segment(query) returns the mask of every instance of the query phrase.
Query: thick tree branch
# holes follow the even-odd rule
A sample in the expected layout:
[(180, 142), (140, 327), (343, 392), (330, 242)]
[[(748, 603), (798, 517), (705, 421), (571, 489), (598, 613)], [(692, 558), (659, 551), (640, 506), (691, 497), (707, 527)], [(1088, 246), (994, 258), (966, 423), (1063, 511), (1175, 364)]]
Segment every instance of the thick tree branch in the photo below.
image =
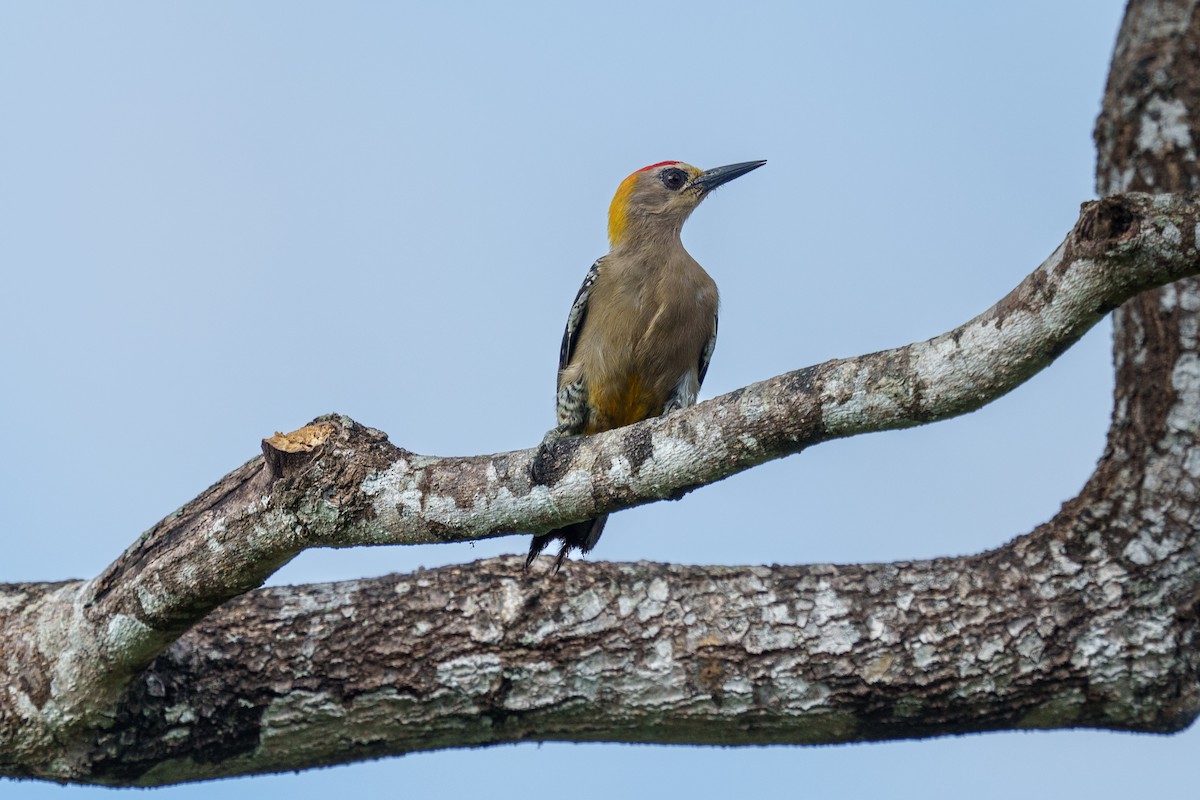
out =
[[(538, 451), (530, 450), (473, 458), (426, 458), (395, 448), (379, 433), (333, 417), (263, 446), (270, 458), (251, 461), (152, 529), (94, 581), (19, 588), (2, 607), (6, 652), (19, 653), (3, 667), (20, 690), (0, 702), (0, 741), (13, 743), (5, 772), (105, 781), (97, 749), (110, 753), (113, 740), (94, 737), (118, 713), (149, 713), (133, 676), (182, 633), (229, 599), (252, 589), (304, 547), (464, 540), (524, 529), (539, 530), (601, 512), (672, 496), (828, 439), (918, 424), (970, 411), (1003, 394), (1046, 365), (1114, 306), (1138, 291), (1200, 270), (1193, 239), (1200, 217), (1194, 197), (1130, 195), (1087, 204), (1066, 242), (1010, 294), (979, 317), (936, 339), (865, 356), (832, 361), (762, 382), (662, 419)], [(804, 580), (826, 567), (789, 573), (800, 598), (765, 613), (750, 592), (737, 614), (710, 622), (714, 629), (741, 632), (705, 645), (753, 654), (753, 639), (744, 639), (757, 613), (780, 617), (754, 635), (795, 644), (835, 638), (841, 673), (879, 689), (881, 664), (914, 665), (910, 636), (854, 622), (895, 616), (891, 610), (916, 603), (926, 623), (930, 609), (957, 607), (974, 590), (978, 563), (949, 562), (829, 571), (820, 585), (833, 594), (819, 603)], [(793, 708), (767, 727), (783, 740), (841, 740), (918, 733), (930, 722), (910, 720), (900, 727), (837, 724), (820, 734)], [(665, 567), (646, 567), (632, 580), (619, 567), (595, 565), (597, 589), (583, 596), (591, 619), (608, 607), (626, 608), (640, 586)], [(505, 619), (549, 589), (528, 586), (515, 572), (466, 591), (499, 594), (511, 605), (492, 609)], [(680, 696), (677, 741), (706, 741), (722, 710), (685, 721), (712, 681)], [(695, 618), (719, 592), (670, 588), (680, 618)], [(1187, 714), (1123, 709), (1119, 724), (1133, 727), (1174, 725)], [(80, 741), (86, 752), (35, 767), (32, 755), (56, 740)], [(217, 765), (203, 775), (301, 765), (256, 753), (249, 763)], [(1018, 646), (1017, 631), (1006, 638), (988, 630), (955, 646), (1006, 650)], [(1104, 725), (1101, 712), (1078, 699), (1054, 721)], [(1032, 614), (1039, 641), (1062, 638), (1060, 610)], [(954, 730), (1020, 723), (993, 710), (976, 720), (938, 721)], [(537, 653), (533, 661), (568, 686), (579, 680), (572, 666)], [(685, 579), (704, 587), (726, 573), (678, 568), (663, 587)], [(265, 625), (237, 630), (243, 647), (279, 644)], [(612, 725), (597, 721), (596, 738), (651, 738), (652, 732)], [(1011, 553), (992, 565), (990, 583), (1006, 580), (1020, 598)], [(179, 774), (178, 749), (146, 746), (153, 762), (171, 761), (170, 774)], [(370, 619), (379, 601), (371, 598), (366, 608), (342, 608), (358, 620)], [(339, 760), (363, 755), (355, 746), (328, 751), (325, 758)], [(1086, 575), (1104, 597), (1114, 576)], [(530, 634), (508, 631), (505, 646), (523, 645)], [(781, 676), (764, 691), (794, 693)], [(777, 598), (779, 574), (759, 594)], [(125, 741), (143, 727), (115, 725)], [(245, 739), (220, 726), (220, 743)], [(664, 632), (655, 646), (675, 648), (673, 636)], [(569, 609), (578, 597), (556, 598), (555, 608)], [(941, 645), (920, 658), (925, 667), (943, 651)], [(307, 667), (284, 660), (279, 665), (302, 674)], [(390, 737), (387, 753), (409, 748)], [(422, 663), (438, 664), (438, 652), (421, 655)], [(253, 595), (269, 605), (278, 592)], [(205, 626), (226, 624), (221, 612)], [(1084, 664), (1077, 679), (1094, 680)], [(899, 595), (883, 591), (900, 579)], [(129, 751), (117, 759), (131, 770)], [(744, 580), (768, 580), (751, 570)], [(552, 738), (554, 726), (536, 729)]]
[[(1200, 281), (1190, 278), (1143, 295), (1137, 292), (1197, 273), (1197, 207), (1191, 195), (1124, 195), (1089, 204), (1064, 244), (1002, 302), (956, 330), (926, 342), (788, 373), (659, 420), (554, 447), (473, 458), (439, 459), (399, 451), (381, 434), (334, 417), (270, 443), (264, 452), (151, 530), (94, 581), (0, 586), (0, 774), (115, 784), (151, 784), (302, 767), (421, 749), (537, 739), (750, 743), (850, 741), (1005, 728), (1089, 726), (1166, 732), (1187, 725), (1200, 710)], [(1107, 450), (1088, 486), (1050, 522), (990, 554), (888, 565), (743, 568), (568, 563), (559, 581), (522, 574), (514, 558), (336, 585), (255, 590), (267, 576), (305, 547), (463, 540), (551, 526), (669, 496), (832, 438), (929, 422), (978, 408), (1043, 368), (1110, 309), (1132, 297), (1114, 316), (1118, 389)], [(1097, 133), (1101, 192), (1188, 192), (1200, 189), (1194, 143), (1200, 135), (1200, 28), (1196, 0), (1132, 0), (1120, 35)]]
[(146, 785), (304, 767), (422, 750), (536, 740), (745, 744), (845, 742), (1003, 729), (1090, 726), (1163, 732), (1187, 725), (1198, 707), (1193, 677), (1173, 659), (1176, 606), (1148, 603), (1126, 614), (1128, 583), (1153, 580), (1161, 562), (1126, 571), (1111, 554), (1066, 530), (1049, 537), (1028, 537), (1001, 551), (963, 559), (861, 566), (690, 567), (655, 564), (570, 563), (559, 580), (529, 579), (516, 557), (334, 585), (272, 588), (238, 598), (184, 637), (134, 682), (112, 725), (89, 741), (87, 781)]

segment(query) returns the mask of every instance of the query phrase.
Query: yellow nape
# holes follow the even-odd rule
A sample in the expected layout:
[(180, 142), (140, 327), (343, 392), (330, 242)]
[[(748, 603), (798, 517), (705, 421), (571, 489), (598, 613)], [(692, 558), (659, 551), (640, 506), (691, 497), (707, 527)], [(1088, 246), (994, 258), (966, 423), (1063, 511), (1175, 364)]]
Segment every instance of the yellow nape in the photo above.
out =
[(623, 238), (628, 225), (628, 216), (627, 205), (642, 171), (638, 171), (625, 178), (619, 186), (610, 205), (608, 223), (608, 234), (611, 247), (615, 247)]

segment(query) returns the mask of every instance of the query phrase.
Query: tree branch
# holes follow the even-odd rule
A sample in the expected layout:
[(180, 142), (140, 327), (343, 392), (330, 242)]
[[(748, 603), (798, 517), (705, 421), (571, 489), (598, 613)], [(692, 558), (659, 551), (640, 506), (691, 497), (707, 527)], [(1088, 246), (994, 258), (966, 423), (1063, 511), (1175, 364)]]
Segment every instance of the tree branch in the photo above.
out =
[[(7, 683), (20, 688), (0, 702), (0, 772), (72, 780), (157, 782), (302, 766), (438, 745), (428, 732), (443, 725), (464, 735), (454, 745), (546, 738), (696, 741), (836, 741), (1022, 725), (1091, 724), (1163, 730), (1194, 714), (1191, 694), (1178, 690), (1179, 708), (1154, 710), (1121, 694), (1148, 683), (1180, 680), (1171, 670), (1142, 669), (1143, 648), (1161, 647), (1169, 628), (1093, 659), (1096, 638), (1072, 639), (1067, 628), (1075, 613), (1037, 595), (1057, 580), (1108, 603), (1119, 578), (1104, 558), (1049, 549), (907, 565), (740, 570), (654, 566), (575, 565), (568, 571), (570, 591), (521, 576), (514, 563), (425, 574), (433, 587), (452, 575), (460, 588), (436, 591), (438, 609), (455, 597), (472, 606), (465, 633), (443, 641), (386, 644), (378, 662), (358, 656), (359, 666), (389, 676), (416, 663), (440, 676), (455, 704), (388, 711), (384, 734), (373, 731), (364, 744), (348, 734), (368, 724), (351, 710), (306, 721), (294, 718), (295, 704), (324, 708), (344, 672), (347, 694), (369, 690), (369, 675), (345, 666), (358, 638), (325, 625), (329, 614), (345, 614), (375, 633), (416, 625), (424, 591), (389, 613), (395, 578), (334, 587), (259, 592), (209, 617), (215, 608), (254, 587), (305, 547), (455, 541), (551, 527), (602, 512), (669, 497), (829, 439), (920, 424), (970, 411), (1004, 394), (1053, 360), (1109, 310), (1139, 291), (1199, 271), (1194, 240), (1200, 213), (1192, 197), (1129, 195), (1086, 204), (1074, 229), (1050, 258), (990, 310), (947, 334), (902, 348), (818, 365), (761, 382), (676, 414), (613, 432), (533, 450), (470, 458), (427, 458), (394, 447), (379, 433), (333, 416), (264, 443), (265, 451), (147, 533), (98, 577), (85, 583), (9, 587), (0, 611)], [(581, 713), (576, 690), (546, 694), (539, 682), (582, 688), (590, 677), (622, 694), (624, 707)], [(940, 708), (934, 718), (904, 710), (920, 692), (902, 682), (914, 670), (939, 677), (925, 701)], [(647, 647), (611, 657), (605, 636), (634, 623), (644, 624)], [(308, 594), (345, 597), (311, 618), (273, 615)], [(967, 676), (958, 653), (974, 653), (976, 689), (946, 683), (953, 669)], [(141, 669), (200, 619), (206, 621), (138, 678)], [(756, 724), (736, 736), (729, 730), (731, 709)], [(525, 708), (512, 697), (554, 697), (549, 709)], [(663, 676), (687, 676), (688, 688), (663, 694)], [(407, 707), (419, 696), (379, 686), (378, 691)], [(229, 706), (245, 710), (215, 721), (201, 710)], [(313, 690), (280, 675), (321, 675)], [(267, 669), (259, 648), (271, 648), (272, 676), (243, 673)], [(426, 624), (447, 631), (457, 622), (451, 615)], [(504, 731), (489, 714), (524, 722)], [(78, 748), (66, 759), (54, 744), (64, 740)], [(422, 745), (398, 732), (417, 724)], [(548, 603), (523, 623), (521, 609)], [(184, 766), (211, 746), (202, 766)], [(595, 640), (572, 633), (575, 619)], [(374, 719), (381, 710), (368, 702), (362, 713)], [(294, 622), (295, 649), (283, 647)], [(952, 610), (972, 607), (965, 624)], [(1090, 522), (1071, 535), (1095, 534)], [(763, 708), (745, 717), (752, 698)], [(1089, 560), (1109, 571), (1084, 571)]]
[[(994, 308), (946, 335), (893, 350), (821, 364), (750, 386), (662, 419), (546, 449), (442, 460), (396, 449), (379, 433), (334, 416), (265, 443), (265, 457), (252, 460), (154, 528), (94, 580), (0, 587), (0, 774), (81, 782), (146, 785), (312, 766), (422, 749), (538, 739), (745, 743), (850, 741), (1012, 728), (1090, 726), (1149, 731), (1177, 731), (1200, 712), (1200, 281), (1192, 278), (1139, 295), (1197, 270), (1197, 192), (1200, 23), (1196, 0), (1131, 0), (1119, 38), (1096, 136), (1100, 192), (1172, 192), (1176, 195), (1123, 195), (1088, 204), (1063, 246)], [(925, 423), (979, 408), (1047, 365), (1107, 311), (1132, 297), (1113, 317), (1118, 386), (1108, 447), (1088, 485), (1051, 522), (997, 550), (972, 557), (886, 565), (741, 568), (568, 562), (559, 579), (525, 575), (514, 558), (333, 585), (255, 590), (275, 569), (306, 547), (464, 540), (551, 526), (671, 496), (831, 438)]]
[[(185, 636), (134, 682), (111, 726), (89, 742), (87, 781), (145, 785), (283, 770), (424, 750), (536, 740), (741, 744), (850, 742), (975, 731), (1086, 726), (1155, 731), (1179, 729), (1196, 714), (1194, 679), (1172, 659), (1175, 606), (1151, 605), (1124, 613), (1126, 582), (1149, 579), (1159, 563), (1133, 575), (1113, 567), (1112, 553), (1090, 549), (1066, 530), (1049, 538), (1027, 538), (1002, 551), (962, 559), (861, 566), (686, 567), (657, 564), (568, 563), (560, 580), (528, 579), (514, 557), (364, 581), (260, 590), (235, 600)], [(1138, 636), (1119, 635), (1123, 626), (1135, 626)]]

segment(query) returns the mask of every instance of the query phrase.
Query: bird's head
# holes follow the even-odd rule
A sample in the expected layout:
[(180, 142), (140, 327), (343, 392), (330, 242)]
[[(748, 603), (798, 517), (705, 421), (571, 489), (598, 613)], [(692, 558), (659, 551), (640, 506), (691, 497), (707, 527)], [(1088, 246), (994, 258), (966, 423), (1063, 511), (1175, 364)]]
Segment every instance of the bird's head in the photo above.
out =
[(629, 176), (620, 184), (610, 206), (608, 229), (611, 247), (615, 247), (633, 238), (662, 235), (678, 235), (684, 222), (690, 214), (712, 190), (767, 163), (763, 160), (733, 164), (705, 171), (680, 161), (665, 161), (642, 168)]

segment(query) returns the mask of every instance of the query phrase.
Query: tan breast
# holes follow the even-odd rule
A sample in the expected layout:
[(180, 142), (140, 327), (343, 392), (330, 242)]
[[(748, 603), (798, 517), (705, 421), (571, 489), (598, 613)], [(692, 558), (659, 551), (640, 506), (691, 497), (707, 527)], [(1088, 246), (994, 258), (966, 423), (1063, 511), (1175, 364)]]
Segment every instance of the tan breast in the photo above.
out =
[(716, 284), (680, 245), (656, 258), (608, 257), (589, 299), (587, 317), (572, 361), (559, 380), (564, 384), (582, 376), (593, 415), (586, 432), (590, 434), (634, 423), (658, 415), (688, 371), (695, 375), (704, 346), (711, 335), (718, 302)]

